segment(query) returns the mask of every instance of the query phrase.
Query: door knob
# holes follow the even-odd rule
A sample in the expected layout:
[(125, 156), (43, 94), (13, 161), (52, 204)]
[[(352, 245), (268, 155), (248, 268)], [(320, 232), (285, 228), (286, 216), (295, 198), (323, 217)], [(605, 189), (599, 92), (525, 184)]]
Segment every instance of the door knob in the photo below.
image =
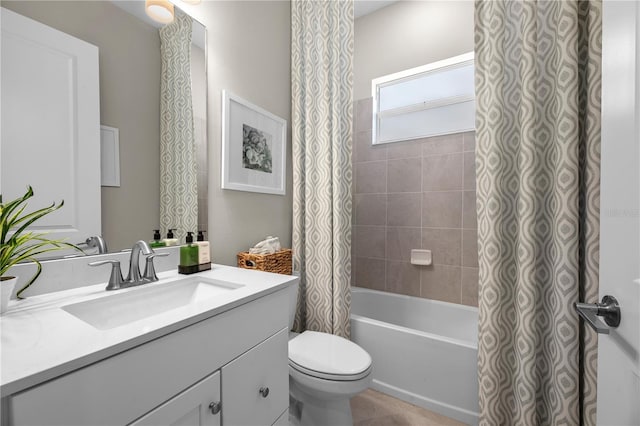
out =
[(266, 398), (269, 394), (269, 388), (267, 387), (261, 387), (259, 390), (260, 395), (264, 398)]
[(209, 406), (209, 410), (210, 409), (212, 414), (215, 415), (216, 415), (220, 412), (221, 408), (221, 402), (217, 401), (218, 402), (211, 402)]
[[(577, 313), (598, 333), (605, 334), (609, 334), (609, 327), (616, 328), (618, 327), (621, 321), (621, 314), (620, 307), (615, 297), (606, 294), (602, 299), (601, 303), (587, 304), (589, 303), (574, 303), (574, 307)], [(597, 317), (599, 316), (603, 317), (608, 327), (606, 326)]]

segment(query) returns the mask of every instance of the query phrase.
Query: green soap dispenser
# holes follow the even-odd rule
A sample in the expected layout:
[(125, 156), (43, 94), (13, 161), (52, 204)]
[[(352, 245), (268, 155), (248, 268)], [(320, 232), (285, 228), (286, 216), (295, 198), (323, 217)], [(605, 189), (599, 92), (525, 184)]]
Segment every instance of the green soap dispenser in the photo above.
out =
[(150, 247), (153, 248), (166, 247), (166, 243), (162, 240), (160, 232), (157, 228), (154, 232), (153, 240), (149, 242)]
[(187, 232), (186, 241), (186, 245), (180, 247), (180, 263), (177, 271), (181, 274), (190, 274), (195, 273), (199, 271), (199, 261), (198, 246), (193, 243), (193, 232)]

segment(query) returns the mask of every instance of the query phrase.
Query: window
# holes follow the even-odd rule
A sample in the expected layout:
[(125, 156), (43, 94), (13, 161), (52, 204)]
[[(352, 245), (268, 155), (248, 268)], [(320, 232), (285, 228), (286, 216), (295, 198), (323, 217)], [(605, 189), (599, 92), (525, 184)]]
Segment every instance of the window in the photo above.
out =
[(372, 80), (373, 110), (373, 145), (475, 130), (475, 122), (474, 61), (472, 52)]

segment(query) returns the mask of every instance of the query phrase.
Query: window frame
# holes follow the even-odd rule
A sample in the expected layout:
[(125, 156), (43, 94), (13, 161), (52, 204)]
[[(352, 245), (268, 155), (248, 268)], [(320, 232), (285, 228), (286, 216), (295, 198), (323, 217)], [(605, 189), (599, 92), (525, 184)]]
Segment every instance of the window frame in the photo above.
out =
[(459, 129), (453, 132), (443, 133), (439, 133), (432, 135), (422, 135), (409, 138), (403, 138), (391, 140), (378, 141), (380, 121), (383, 118), (451, 105), (469, 101), (475, 99), (475, 93), (472, 95), (465, 95), (452, 97), (400, 107), (381, 112), (379, 110), (379, 103), (380, 90), (385, 87), (422, 77), (422, 76), (451, 69), (459, 68), (470, 64), (474, 64), (474, 52), (467, 53), (384, 76), (372, 79), (372, 145), (379, 145), (428, 137), (475, 130), (475, 125), (470, 128)]

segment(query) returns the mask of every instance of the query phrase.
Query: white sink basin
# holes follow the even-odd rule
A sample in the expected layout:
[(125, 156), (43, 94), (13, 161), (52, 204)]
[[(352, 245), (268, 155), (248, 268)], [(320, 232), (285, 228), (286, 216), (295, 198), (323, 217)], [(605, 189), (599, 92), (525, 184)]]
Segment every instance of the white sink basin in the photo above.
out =
[(128, 290), (116, 290), (112, 295), (64, 306), (61, 309), (94, 327), (101, 330), (106, 330), (165, 313), (170, 310), (180, 308), (243, 287), (243, 285), (228, 282), (197, 277), (193, 277), (164, 284), (147, 284)]

